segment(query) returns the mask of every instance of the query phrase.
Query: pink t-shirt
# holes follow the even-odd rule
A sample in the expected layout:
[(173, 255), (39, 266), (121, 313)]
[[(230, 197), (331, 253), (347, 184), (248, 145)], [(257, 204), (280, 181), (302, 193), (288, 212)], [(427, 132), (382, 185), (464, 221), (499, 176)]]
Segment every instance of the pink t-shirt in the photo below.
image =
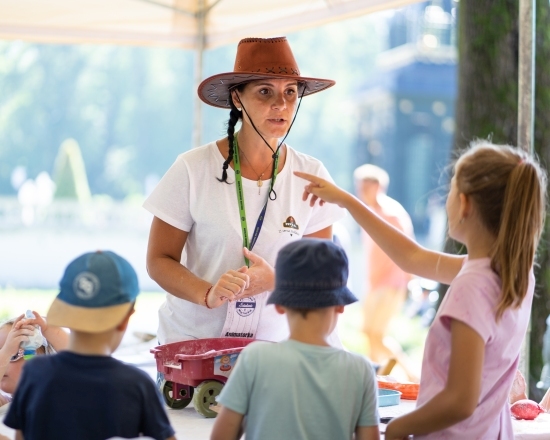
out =
[(527, 295), (519, 309), (507, 309), (497, 324), (495, 317), (496, 308), (501, 294), (501, 279), (491, 270), (489, 257), (481, 259), (466, 260), (461, 270), (452, 283), (440, 307), (427, 336), (422, 368), (421, 382), (417, 405), (420, 406), (442, 391), (446, 383), (450, 359), (451, 337), (450, 325), (451, 318), (464, 322), (478, 333), (485, 343), (485, 354), (482, 374), (481, 391), (477, 408), (469, 418), (444, 430), (424, 436), (414, 436), (415, 440), (420, 439), (464, 439), (503, 440), (514, 439), (508, 401), (508, 396), (519, 360), (519, 354), (529, 320), (534, 289), (534, 274), (530, 273)]

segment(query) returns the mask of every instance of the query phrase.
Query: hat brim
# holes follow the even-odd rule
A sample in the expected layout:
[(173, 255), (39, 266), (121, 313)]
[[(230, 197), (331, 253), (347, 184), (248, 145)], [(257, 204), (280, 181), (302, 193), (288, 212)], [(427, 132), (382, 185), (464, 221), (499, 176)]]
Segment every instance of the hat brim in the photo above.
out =
[(113, 329), (125, 318), (134, 303), (128, 303), (112, 306), (96, 308), (87, 308), (74, 306), (56, 298), (51, 305), (47, 314), (47, 320), (48, 324), (88, 333), (99, 333)]
[(198, 88), (198, 94), (200, 99), (207, 104), (216, 107), (226, 109), (230, 109), (229, 98), (229, 89), (240, 84), (263, 79), (284, 79), (295, 80), (306, 83), (306, 88), (303, 96), (307, 96), (324, 90), (335, 85), (335, 81), (327, 79), (285, 75), (261, 73), (241, 73), (229, 72), (212, 76), (202, 81)]
[(345, 286), (336, 289), (316, 290), (292, 289), (275, 289), (268, 298), (267, 304), (275, 304), (288, 307), (309, 309), (322, 308), (341, 305), (344, 306), (358, 301), (357, 297)]

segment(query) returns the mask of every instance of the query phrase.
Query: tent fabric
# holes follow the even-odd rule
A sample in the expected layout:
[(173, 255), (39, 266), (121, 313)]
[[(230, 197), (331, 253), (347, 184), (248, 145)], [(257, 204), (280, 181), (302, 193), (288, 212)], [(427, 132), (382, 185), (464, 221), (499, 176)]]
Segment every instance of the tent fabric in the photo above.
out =
[(0, 39), (63, 44), (115, 44), (160, 46), (193, 49), (206, 49), (236, 42), (242, 38), (253, 36), (258, 37), (283, 35), (293, 31), (381, 10), (401, 7), (419, 0), (280, 0), (276, 2), (265, 0), (39, 0), (0, 0)]

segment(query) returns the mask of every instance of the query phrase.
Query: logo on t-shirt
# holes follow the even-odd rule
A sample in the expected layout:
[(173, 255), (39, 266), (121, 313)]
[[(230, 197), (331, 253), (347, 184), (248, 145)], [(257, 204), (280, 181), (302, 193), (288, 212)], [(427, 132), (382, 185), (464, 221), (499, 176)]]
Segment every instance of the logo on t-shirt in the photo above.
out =
[(283, 224), (283, 227), (288, 228), (290, 228), (298, 230), (299, 228), (295, 220), (292, 216), (289, 216)]
[(236, 311), (240, 316), (245, 317), (249, 316), (255, 311), (256, 305), (256, 301), (254, 298), (250, 297), (251, 298), (244, 298), (237, 300), (236, 305)]

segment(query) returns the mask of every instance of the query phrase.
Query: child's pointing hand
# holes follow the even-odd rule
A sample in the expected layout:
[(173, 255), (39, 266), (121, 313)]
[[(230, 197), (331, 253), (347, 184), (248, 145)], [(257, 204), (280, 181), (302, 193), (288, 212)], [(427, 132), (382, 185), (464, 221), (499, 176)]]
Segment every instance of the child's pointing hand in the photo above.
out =
[(310, 183), (305, 186), (302, 198), (305, 202), (311, 193), (310, 206), (314, 206), (316, 201), (319, 199), (319, 204), (322, 206), (325, 202), (334, 203), (343, 206), (344, 200), (349, 194), (334, 184), (314, 175), (296, 171), (293, 173), (299, 177), (309, 181)]

